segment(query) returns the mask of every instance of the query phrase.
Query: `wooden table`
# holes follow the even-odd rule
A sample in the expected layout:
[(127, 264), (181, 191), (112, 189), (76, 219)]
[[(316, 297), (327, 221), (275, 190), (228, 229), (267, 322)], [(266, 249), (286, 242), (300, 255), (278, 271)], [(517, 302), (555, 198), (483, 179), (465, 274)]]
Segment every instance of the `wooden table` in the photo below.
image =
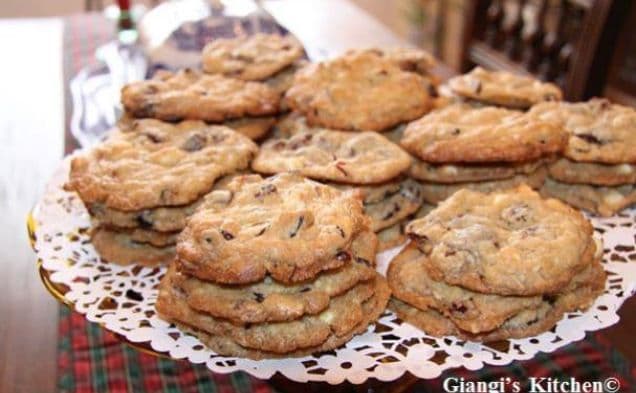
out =
[[(0, 229), (0, 283), (3, 293), (0, 303), (0, 392), (51, 392), (55, 388), (56, 354), (57, 305), (43, 288), (36, 274), (34, 256), (28, 244), (25, 228), (25, 216), (39, 196), (47, 179), (61, 158), (64, 150), (64, 92), (67, 87), (63, 84), (63, 23), (61, 19), (40, 19), (36, 20), (0, 20), (0, 53), (4, 54), (0, 85), (0, 164), (0, 215), (2, 222)], [(343, 0), (272, 0), (264, 2), (265, 7), (287, 27), (306, 43), (309, 50), (327, 56), (351, 47), (400, 44), (400, 40), (386, 28), (356, 7)], [(636, 364), (636, 347), (633, 343), (633, 333), (636, 329), (636, 298), (630, 298), (620, 311), (622, 321), (602, 333), (632, 362)], [(441, 73), (451, 73), (448, 68), (442, 67)]]

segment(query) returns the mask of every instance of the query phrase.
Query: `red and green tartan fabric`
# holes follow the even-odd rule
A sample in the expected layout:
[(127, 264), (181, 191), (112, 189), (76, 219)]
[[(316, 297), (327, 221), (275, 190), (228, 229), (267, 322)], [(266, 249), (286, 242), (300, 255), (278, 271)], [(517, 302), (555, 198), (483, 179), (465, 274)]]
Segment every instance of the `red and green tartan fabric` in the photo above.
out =
[[(158, 357), (141, 352), (121, 342), (112, 334), (64, 306), (60, 306), (58, 341), (58, 391), (83, 393), (96, 392), (217, 392), (221, 393), (242, 392), (268, 393), (275, 390), (268, 383), (241, 372), (229, 374), (218, 374), (210, 372), (204, 365), (193, 365), (186, 361), (177, 361)], [(505, 377), (521, 383), (521, 391), (527, 391), (528, 377), (549, 377), (564, 380), (572, 377), (579, 381), (601, 381), (609, 377), (617, 378), (621, 385), (621, 392), (636, 391), (636, 370), (603, 336), (601, 331), (587, 335), (584, 340), (568, 345), (550, 354), (540, 354), (530, 360), (499, 367), (486, 367), (477, 371), (462, 369), (449, 370), (436, 379), (404, 383), (410, 386), (394, 386), (371, 381), (372, 389), (365, 385), (355, 387), (351, 385), (341, 387), (338, 391), (378, 391), (385, 390), (429, 392), (443, 392), (443, 380), (450, 376), (470, 381), (498, 381)], [(71, 16), (66, 20), (64, 46), (65, 81), (67, 82), (85, 66), (95, 64), (94, 53), (97, 47), (112, 39), (114, 32), (113, 22), (106, 20), (99, 14), (84, 14)], [(309, 384), (301, 389), (306, 392), (323, 391), (330, 385), (320, 384)], [(290, 391), (300, 391), (299, 385), (290, 384)], [(68, 105), (67, 115), (71, 113)]]
[[(242, 372), (227, 374), (212, 373), (203, 365), (193, 365), (186, 361), (177, 361), (158, 357), (141, 352), (121, 342), (111, 333), (88, 321), (81, 315), (61, 305), (59, 319), (58, 346), (58, 391), (86, 393), (95, 392), (218, 392), (222, 393), (241, 392), (266, 393), (276, 391), (266, 381), (257, 379)], [(636, 390), (636, 369), (598, 333), (587, 334), (586, 339), (566, 346), (550, 354), (541, 353), (532, 359), (498, 367), (485, 367), (475, 372), (461, 368), (449, 370), (436, 379), (403, 382), (407, 387), (402, 391), (435, 392), (443, 391), (443, 380), (448, 377), (462, 378), (466, 381), (499, 381), (506, 378), (519, 382), (523, 392), (528, 391), (528, 377), (544, 377), (562, 380), (573, 378), (580, 382), (589, 381), (602, 381), (612, 376), (620, 382), (622, 393)], [(391, 383), (382, 384), (372, 380), (373, 391), (392, 390)], [(309, 384), (305, 391), (323, 391), (327, 384)], [(365, 385), (357, 386), (349, 385), (343, 390), (368, 391)], [(297, 391), (295, 384), (290, 384), (292, 391)]]

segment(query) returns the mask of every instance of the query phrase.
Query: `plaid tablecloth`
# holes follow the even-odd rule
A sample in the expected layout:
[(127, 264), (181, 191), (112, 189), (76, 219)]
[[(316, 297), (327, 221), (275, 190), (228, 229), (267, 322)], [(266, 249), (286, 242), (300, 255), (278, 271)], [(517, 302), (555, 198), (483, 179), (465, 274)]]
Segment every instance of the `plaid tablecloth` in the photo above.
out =
[[(568, 345), (551, 354), (540, 354), (531, 360), (513, 363), (503, 367), (486, 367), (478, 371), (462, 369), (449, 370), (435, 380), (418, 380), (408, 375), (392, 383), (383, 383), (373, 380), (361, 386), (347, 385), (335, 387), (324, 384), (299, 384), (285, 380), (281, 377), (270, 381), (263, 381), (241, 372), (229, 374), (214, 374), (203, 365), (193, 365), (185, 361), (176, 361), (158, 357), (141, 352), (121, 342), (111, 333), (85, 320), (83, 316), (60, 305), (58, 348), (58, 391), (64, 392), (268, 392), (277, 390), (290, 391), (319, 392), (327, 390), (350, 391), (399, 391), (438, 392), (443, 391), (443, 382), (447, 377), (462, 378), (466, 381), (503, 381), (508, 391), (512, 391), (513, 385), (505, 381), (519, 381), (522, 392), (528, 391), (528, 377), (568, 380), (573, 377), (578, 381), (601, 381), (611, 377), (617, 379), (621, 385), (621, 392), (636, 391), (636, 369), (605, 338), (602, 332), (589, 333), (583, 341)], [(73, 15), (66, 19), (64, 44), (65, 78), (67, 83), (81, 68), (95, 63), (93, 55), (96, 47), (110, 40), (115, 32), (113, 24), (97, 14)], [(71, 136), (67, 134), (67, 149), (74, 144)], [(72, 109), (67, 95), (67, 116)]]

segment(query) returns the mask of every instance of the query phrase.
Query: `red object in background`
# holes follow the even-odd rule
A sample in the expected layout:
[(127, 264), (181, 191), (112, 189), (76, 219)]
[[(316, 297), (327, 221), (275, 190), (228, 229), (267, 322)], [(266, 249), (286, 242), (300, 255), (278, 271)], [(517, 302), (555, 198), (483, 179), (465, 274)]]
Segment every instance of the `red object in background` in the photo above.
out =
[(119, 31), (126, 30), (134, 30), (135, 26), (130, 10), (130, 0), (116, 0), (120, 10), (118, 21), (118, 27), (117, 25)]
[(129, 11), (130, 9), (130, 1), (128, 0), (117, 0), (117, 3), (120, 9), (120, 11)]

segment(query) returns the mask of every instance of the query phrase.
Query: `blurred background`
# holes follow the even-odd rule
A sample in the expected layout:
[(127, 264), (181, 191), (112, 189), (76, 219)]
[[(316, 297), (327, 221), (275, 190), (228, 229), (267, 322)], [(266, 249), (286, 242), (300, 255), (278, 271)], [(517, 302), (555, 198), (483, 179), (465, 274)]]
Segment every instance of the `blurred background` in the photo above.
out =
[[(532, 74), (558, 82), (565, 90), (569, 99), (582, 99), (594, 95), (602, 95), (622, 103), (634, 105), (636, 100), (636, 7), (627, 0), (402, 0), (348, 0), (383, 24), (400, 38), (430, 51), (455, 71), (462, 72), (477, 64), (492, 68)], [(111, 15), (117, 10), (116, 2), (107, 0), (68, 0), (48, 1), (26, 0), (3, 0), (0, 6), (0, 17), (38, 17), (67, 15), (88, 12), (104, 12)], [(159, 5), (160, 0), (134, 0), (131, 6), (141, 12)]]

